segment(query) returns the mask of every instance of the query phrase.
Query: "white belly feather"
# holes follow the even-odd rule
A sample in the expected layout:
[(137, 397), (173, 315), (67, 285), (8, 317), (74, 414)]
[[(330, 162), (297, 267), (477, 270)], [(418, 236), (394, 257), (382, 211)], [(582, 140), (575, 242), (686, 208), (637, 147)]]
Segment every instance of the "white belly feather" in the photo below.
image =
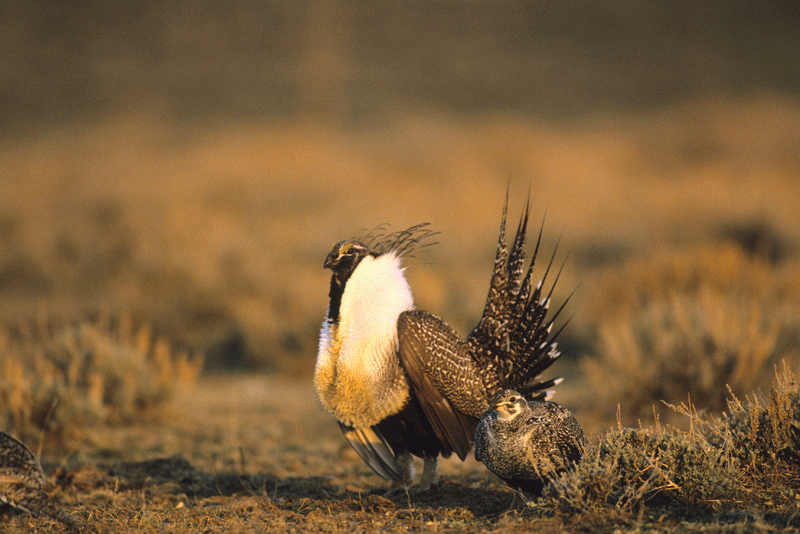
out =
[(375, 258), (368, 256), (362, 259), (346, 284), (341, 303), (339, 325), (333, 325), (328, 319), (323, 323), (315, 375), (315, 386), (323, 404), (339, 421), (352, 426), (370, 426), (399, 411), (408, 399), (408, 384), (397, 355), (397, 320), (400, 313), (413, 308), (413, 299), (398, 258), (391, 252)]

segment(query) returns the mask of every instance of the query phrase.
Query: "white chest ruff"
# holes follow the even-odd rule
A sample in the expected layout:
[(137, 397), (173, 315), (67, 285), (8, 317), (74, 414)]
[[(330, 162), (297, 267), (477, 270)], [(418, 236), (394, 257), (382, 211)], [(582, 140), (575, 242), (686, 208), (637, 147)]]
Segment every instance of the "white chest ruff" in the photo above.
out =
[(397, 319), (400, 313), (413, 308), (413, 299), (398, 258), (391, 252), (375, 258), (368, 256), (361, 261), (345, 285), (340, 307), (340, 320), (337, 326), (327, 320), (323, 323), (315, 375), (315, 387), (324, 406), (340, 421), (351, 426), (371, 426), (398, 412), (407, 401), (409, 387), (398, 357)]

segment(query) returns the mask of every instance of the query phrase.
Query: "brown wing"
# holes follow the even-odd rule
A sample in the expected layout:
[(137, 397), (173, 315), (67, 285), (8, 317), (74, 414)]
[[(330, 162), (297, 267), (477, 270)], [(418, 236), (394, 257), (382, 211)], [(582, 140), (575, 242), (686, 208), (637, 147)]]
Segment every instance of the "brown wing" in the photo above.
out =
[(443, 446), (442, 454), (447, 457), (452, 450), (463, 460), (471, 449), (478, 418), (488, 406), (487, 395), (470, 357), (467, 344), (452, 328), (437, 317), (424, 311), (414, 310), (402, 313), (398, 319), (398, 332), (400, 360), (410, 380), (414, 392), (429, 422)]
[(17, 473), (27, 481), (27, 483), (35, 486), (40, 489), (46, 487), (49, 483), (36, 456), (21, 442), (4, 432), (0, 432), (0, 468), (6, 468)]

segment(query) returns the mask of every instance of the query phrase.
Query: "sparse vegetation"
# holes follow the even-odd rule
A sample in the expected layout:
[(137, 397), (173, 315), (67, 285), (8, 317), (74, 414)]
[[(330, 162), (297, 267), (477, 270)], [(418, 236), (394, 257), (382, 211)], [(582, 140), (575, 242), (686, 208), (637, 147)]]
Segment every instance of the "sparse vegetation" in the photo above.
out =
[(113, 321), (106, 316), (98, 320), (85, 320), (72, 324), (55, 326), (45, 321), (26, 323), (17, 329), (0, 333), (0, 428), (25, 439), (40, 438), (44, 431), (49, 439), (57, 442), (78, 436), (80, 429), (91, 425), (128, 422), (154, 413), (154, 409), (169, 400), (178, 388), (191, 388), (202, 370), (203, 359), (200, 355), (190, 356), (187, 352), (176, 350), (164, 338), (157, 338), (146, 325), (135, 328), (129, 316)]
[[(176, 339), (234, 354), (248, 353), (258, 365), (281, 370), (264, 390), (241, 376), (229, 390), (219, 377), (201, 377), (200, 387), (190, 388), (200, 365), (125, 318), (52, 325), (46, 321), (0, 331), (0, 423), (34, 447), (39, 440), (70, 446), (76, 452), (65, 457), (63, 447), (44, 447), (63, 505), (83, 519), (118, 531), (289, 530), (415, 530), (502, 531), (614, 529), (735, 530), (757, 520), (769, 528), (795, 527), (799, 492), (787, 442), (797, 419), (785, 400), (745, 402), (716, 419), (709, 416), (726, 408), (728, 382), (739, 399), (764, 387), (781, 357), (795, 370), (799, 341), (800, 264), (788, 239), (777, 259), (753, 253), (735, 241), (694, 235), (698, 243), (649, 248), (625, 232), (630, 216), (625, 209), (603, 218), (606, 228), (586, 230), (586, 215), (600, 208), (587, 197), (605, 179), (634, 194), (656, 214), (650, 225), (671, 229), (670, 205), (645, 196), (637, 184), (649, 180), (628, 169), (650, 168), (646, 154), (625, 152), (628, 123), (607, 126), (585, 125), (568, 134), (539, 125), (497, 119), (451, 127), (448, 144), (427, 146), (435, 126), (409, 118), (369, 141), (361, 134), (320, 126), (233, 127), (203, 139), (164, 132), (148, 124), (115, 124), (135, 148), (103, 144), (109, 133), (102, 126), (77, 133), (80, 146), (73, 155), (73, 135), (0, 148), (11, 173), (41, 175), (42, 183), (64, 183), (60, 167), (36, 162), (71, 162), (77, 176), (89, 176), (100, 161), (117, 161), (126, 180), (108, 182), (110, 201), (97, 193), (51, 200), (35, 182), (14, 182), (0, 202), (0, 289), (5, 290), (2, 323), (20, 326), (42, 300), (60, 309), (99, 308), (108, 300), (149, 319)], [(582, 337), (575, 346), (591, 346), (589, 331), (598, 332), (594, 362), (581, 366), (586, 379), (559, 368), (568, 380), (559, 385), (556, 400), (574, 409), (592, 444), (579, 470), (556, 482), (539, 504), (523, 505), (479, 464), (445, 462), (441, 484), (432, 495), (386, 495), (382, 482), (348, 454), (338, 428), (320, 408), (309, 381), (328, 282), (319, 263), (331, 240), (383, 219), (401, 203), (409, 208), (393, 226), (429, 220), (448, 237), (408, 273), (419, 306), (450, 316), (464, 333), (480, 313), (505, 181), (464, 183), (463, 176), (491, 175), (498, 161), (514, 161), (525, 175), (536, 172), (535, 195), (549, 204), (543, 252), (563, 219), (566, 250), (604, 241), (610, 231), (626, 251), (579, 274), (568, 261), (553, 300), (558, 301), (583, 279), (566, 336)], [(792, 184), (778, 176), (766, 180), (775, 214), (796, 211)], [(600, 177), (582, 184), (583, 197), (561, 196), (564, 181), (577, 180), (589, 165)], [(753, 208), (739, 198), (735, 207), (710, 201), (697, 209), (714, 211), (713, 220)], [(149, 461), (179, 455), (184, 471), (157, 477)], [(693, 418), (665, 413), (660, 401), (692, 403), (700, 412)], [(743, 466), (770, 464), (771, 490)], [(31, 532), (43, 524), (20, 518), (9, 520), (9, 532)], [(373, 187), (376, 203), (364, 206), (354, 187)], [(781, 216), (778, 235), (792, 235), (797, 220)], [(648, 427), (653, 403), (661, 410), (665, 427)], [(435, 177), (444, 185), (431, 189), (428, 179), (405, 180), (411, 171)], [(612, 422), (618, 405), (624, 425), (614, 431), (596, 434)], [(30, 209), (11, 198), (33, 198), (38, 225), (32, 225)], [(225, 153), (254, 154), (229, 168)], [(151, 147), (151, 137), (170, 139), (168, 151)], [(683, 203), (700, 195), (702, 184), (681, 193)], [(396, 167), (412, 153), (417, 160), (410, 172)], [(283, 178), (320, 176), (288, 188)], [(576, 362), (582, 355), (568, 348), (563, 363)], [(719, 436), (705, 427), (723, 420)], [(150, 192), (152, 177), (168, 185)], [(182, 400), (162, 411), (173, 393)], [(592, 407), (577, 402), (587, 391)], [(694, 431), (666, 429), (668, 422)], [(782, 129), (790, 149), (794, 138)], [(755, 456), (733, 454), (736, 447)], [(58, 234), (41, 230), (58, 225)]]
[(715, 511), (745, 508), (766, 511), (782, 511), (790, 521), (800, 505), (796, 492), (800, 486), (800, 464), (797, 460), (800, 447), (800, 386), (791, 372), (785, 367), (778, 374), (768, 399), (752, 398), (743, 403), (735, 397), (729, 398), (728, 411), (722, 418), (710, 418), (698, 414), (694, 407), (684, 404), (675, 409), (690, 421), (690, 431), (662, 427), (618, 428), (594, 437), (583, 462), (575, 469), (549, 486), (537, 507), (559, 514), (610, 514), (616, 517), (632, 517), (644, 505), (692, 506)]
[[(800, 431), (800, 386), (788, 368), (782, 368), (767, 398), (731, 399), (728, 412), (721, 418), (705, 417), (688, 405), (674, 407), (691, 422), (689, 431), (666, 426), (627, 428), (622, 426), (590, 437), (586, 458), (575, 468), (547, 486), (539, 500), (526, 503), (477, 462), (444, 461), (441, 481), (428, 493), (386, 492), (385, 486), (354, 454), (348, 454), (337, 427), (313, 400), (314, 393), (307, 383), (290, 384), (278, 377), (246, 376), (208, 379), (191, 395), (193, 410), (181, 420), (138, 427), (160, 449), (168, 442), (182, 454), (153, 458), (150, 445), (136, 453), (125, 447), (108, 459), (99, 458), (56, 469), (55, 476), (62, 502), (71, 512), (100, 529), (145, 532), (202, 532), (206, 529), (240, 531), (391, 531), (528, 532), (532, 530), (569, 531), (581, 528), (604, 532), (632, 529), (672, 532), (701, 531), (748, 531), (756, 521), (760, 530), (800, 529)], [(33, 527), (11, 519), (9, 532), (30, 532)], [(112, 443), (122, 429), (102, 429)], [(280, 390), (280, 397), (265, 395)]]
[(663, 400), (670, 403), (689, 402), (703, 411), (719, 413), (727, 406), (727, 388), (740, 397), (767, 385), (771, 370), (784, 358), (793, 369), (800, 365), (800, 317), (794, 312), (798, 307), (798, 295), (786, 291), (788, 278), (782, 273), (797, 272), (794, 265), (776, 269), (760, 259), (747, 256), (740, 247), (725, 244), (711, 248), (662, 252), (652, 258), (631, 262), (606, 275), (593, 300), (600, 309), (594, 312), (598, 326), (597, 355), (581, 362), (592, 389), (591, 395), (607, 413), (618, 405), (625, 423), (653, 416), (653, 404)]
[[(588, 199), (559, 196), (563, 180), (577, 180), (590, 163), (600, 178), (581, 184), (589, 191), (606, 178), (634, 194), (644, 178), (625, 169), (648, 167), (647, 154), (625, 152), (626, 126), (583, 126), (570, 135), (538, 125), (499, 120), (452, 127), (449, 145), (420, 150), (432, 132), (407, 134), (427, 123), (408, 118), (368, 142), (358, 134), (317, 126), (236, 127), (200, 140), (152, 129), (150, 124), (117, 124), (137, 150), (102, 144), (108, 133), (101, 127), (84, 131), (75, 156), (68, 136), (11, 146), (2, 153), (12, 173), (32, 172), (50, 184), (66, 180), (57, 165), (37, 167), (43, 161), (69, 162), (87, 176), (99, 161), (121, 161), (126, 181), (108, 182), (110, 200), (62, 191), (73, 212), (43, 194), (35, 183), (16, 182), (0, 201), (0, 289), (4, 289), (3, 323), (24, 326), (0, 330), (0, 423), (34, 447), (39, 440), (73, 447), (74, 454), (65, 458), (62, 447), (44, 447), (63, 503), (74, 514), (117, 531), (289, 530), (347, 529), (501, 531), (657, 528), (679, 530), (735, 530), (757, 520), (770, 529), (796, 525), (799, 489), (787, 441), (796, 427), (793, 407), (779, 394), (774, 401), (746, 401), (723, 417), (729, 384), (739, 399), (765, 387), (778, 359), (796, 370), (799, 339), (800, 264), (788, 239), (777, 257), (756, 254), (736, 241), (695, 235), (698, 243), (648, 248), (626, 233), (627, 211), (602, 218), (626, 251), (579, 274), (568, 261), (554, 298), (557, 302), (583, 279), (566, 336), (579, 336), (577, 346), (591, 346), (591, 332), (598, 332), (593, 360), (583, 360), (584, 380), (567, 371), (555, 399), (574, 409), (592, 444), (583, 465), (553, 485), (539, 504), (523, 505), (479, 464), (445, 463), (442, 482), (432, 495), (384, 495), (383, 483), (349, 455), (334, 422), (321, 411), (308, 381), (328, 284), (319, 262), (331, 239), (384, 219), (400, 202), (408, 206), (397, 226), (428, 219), (448, 237), (408, 273), (419, 305), (451, 318), (466, 333), (480, 312), (505, 181), (464, 185), (463, 176), (491, 174), (497, 161), (515, 161), (525, 174), (537, 171), (536, 194), (550, 205), (542, 250), (550, 250), (548, 233), (564, 219), (566, 250), (608, 238), (585, 229), (585, 213), (595, 213)], [(201, 377), (200, 387), (189, 388), (201, 366), (124, 318), (57, 325), (23, 321), (43, 300), (58, 308), (99, 308), (107, 299), (150, 319), (173, 338), (236, 355), (248, 353), (259, 366), (282, 370), (265, 390), (240, 377), (235, 388), (225, 390), (219, 377)], [(775, 177), (769, 181), (775, 213), (792, 212), (794, 184)], [(434, 175), (444, 184), (432, 191), (427, 180), (406, 181), (396, 162), (410, 156), (421, 158), (412, 171)], [(638, 192), (660, 227), (670, 228), (670, 207)], [(157, 477), (148, 461), (177, 455), (184, 471)], [(55, 235), (29, 223), (31, 214), (9, 198), (32, 198), (43, 227), (60, 226)], [(715, 211), (712, 220), (752, 208), (741, 198), (735, 208), (710, 201), (700, 208)], [(362, 205), (350, 182), (375, 187), (377, 204)], [(257, 156), (229, 169), (224, 154), (233, 149)], [(42, 525), (21, 518), (9, 520), (9, 532), (29, 532)], [(660, 402), (698, 406), (694, 417), (675, 415)], [(156, 191), (143, 203), (153, 175), (182, 201)], [(770, 489), (743, 467), (769, 465)], [(776, 234), (791, 236), (797, 220), (782, 216)], [(154, 135), (171, 140), (169, 150), (153, 149), (147, 142)], [(648, 427), (654, 403), (661, 412), (665, 427)], [(618, 405), (624, 427), (597, 435), (612, 422)], [(288, 189), (283, 177), (321, 176)], [(698, 196), (702, 185), (682, 193), (682, 202)], [(565, 364), (583, 356), (567, 348)], [(254, 389), (259, 397), (243, 400), (237, 395)], [(182, 400), (162, 411), (173, 393)], [(578, 403), (586, 390), (593, 405)], [(128, 461), (141, 460), (134, 475)], [(389, 203), (386, 190), (401, 196)]]

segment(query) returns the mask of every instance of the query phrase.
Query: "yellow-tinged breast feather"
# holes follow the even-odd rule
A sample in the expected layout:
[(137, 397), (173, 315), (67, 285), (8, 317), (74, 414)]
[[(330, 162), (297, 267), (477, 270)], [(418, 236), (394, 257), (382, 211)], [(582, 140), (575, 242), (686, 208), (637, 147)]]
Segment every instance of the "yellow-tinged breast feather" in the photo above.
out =
[(323, 404), (337, 419), (351, 426), (371, 426), (400, 411), (408, 399), (408, 384), (397, 355), (397, 318), (402, 312), (413, 308), (413, 299), (398, 257), (393, 252), (376, 257), (368, 256), (362, 259), (347, 282), (341, 301), (339, 323), (335, 324), (326, 319), (322, 327), (315, 377), (315, 386)]

